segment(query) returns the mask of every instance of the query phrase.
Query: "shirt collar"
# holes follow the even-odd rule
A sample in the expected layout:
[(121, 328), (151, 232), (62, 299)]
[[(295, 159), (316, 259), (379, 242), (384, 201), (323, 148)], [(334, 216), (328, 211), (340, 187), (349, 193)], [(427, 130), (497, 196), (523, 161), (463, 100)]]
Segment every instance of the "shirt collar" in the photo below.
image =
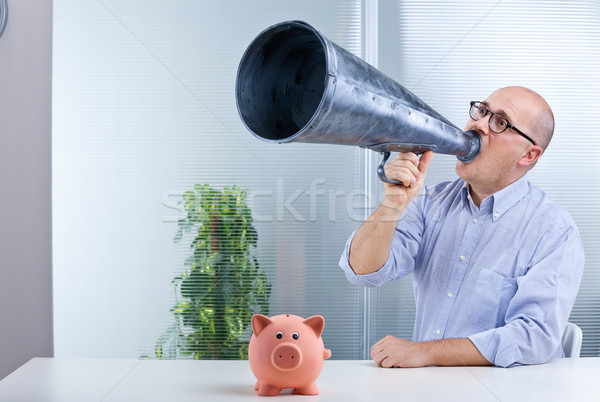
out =
[(463, 202), (464, 203), (468, 203), (469, 198), (470, 196), (469, 191), (469, 187), (467, 183), (464, 180), (460, 179), (460, 180), (462, 183), (462, 187), (460, 190), (461, 198)]
[(503, 189), (492, 195), (493, 199), (493, 220), (495, 221), (527, 195), (529, 191), (529, 184), (527, 175), (524, 176)]
[[(494, 194), (490, 196), (493, 202), (493, 222), (498, 219), (513, 206), (523, 198), (524, 198), (529, 191), (529, 185), (527, 175), (525, 175), (508, 186)], [(463, 185), (461, 189), (461, 197), (464, 203), (469, 203), (470, 201), (469, 187), (467, 183), (463, 181)]]

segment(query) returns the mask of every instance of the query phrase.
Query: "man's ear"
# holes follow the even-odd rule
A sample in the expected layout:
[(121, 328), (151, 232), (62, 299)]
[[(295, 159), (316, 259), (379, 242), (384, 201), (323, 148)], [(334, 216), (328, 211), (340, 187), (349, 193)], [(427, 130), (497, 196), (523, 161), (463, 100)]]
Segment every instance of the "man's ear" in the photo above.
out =
[(543, 152), (540, 146), (535, 145), (529, 147), (526, 152), (521, 158), (518, 162), (518, 166), (528, 167), (536, 162), (541, 156)]

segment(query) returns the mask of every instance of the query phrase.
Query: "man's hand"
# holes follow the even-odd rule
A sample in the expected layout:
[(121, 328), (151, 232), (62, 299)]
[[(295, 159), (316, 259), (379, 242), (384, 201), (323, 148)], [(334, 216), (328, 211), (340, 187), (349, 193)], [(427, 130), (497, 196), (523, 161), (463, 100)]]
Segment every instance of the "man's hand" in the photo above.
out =
[(388, 335), (375, 344), (371, 349), (371, 356), (377, 365), (387, 368), (392, 367), (422, 367), (431, 365), (446, 366), (484, 366), (492, 364), (485, 358), (468, 338), (446, 339), (421, 343), (413, 342), (398, 338)]
[(386, 207), (396, 209), (403, 209), (421, 190), (423, 186), (427, 168), (433, 157), (433, 151), (427, 151), (419, 158), (415, 153), (399, 153), (396, 158), (385, 165), (385, 170), (386, 176), (390, 179), (401, 181), (403, 185), (384, 183), (384, 188), (386, 196), (382, 204)]
[(428, 365), (424, 352), (422, 343), (413, 342), (400, 338), (389, 335), (372, 346), (371, 351), (371, 357), (377, 365), (385, 368), (398, 367), (423, 367)]

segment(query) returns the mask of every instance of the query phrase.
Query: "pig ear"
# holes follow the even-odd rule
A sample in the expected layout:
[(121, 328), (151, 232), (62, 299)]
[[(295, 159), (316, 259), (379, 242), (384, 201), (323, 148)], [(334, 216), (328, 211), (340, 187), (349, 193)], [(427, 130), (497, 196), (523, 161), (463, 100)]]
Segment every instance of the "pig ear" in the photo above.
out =
[(321, 315), (318, 315), (307, 318), (303, 323), (307, 325), (311, 328), (313, 329), (317, 336), (318, 337), (320, 337), (323, 331), (324, 327), (324, 319)]
[(262, 330), (271, 323), (272, 323), (272, 320), (268, 317), (264, 315), (260, 314), (254, 314), (251, 320), (251, 324), (253, 331), (255, 335), (259, 335)]

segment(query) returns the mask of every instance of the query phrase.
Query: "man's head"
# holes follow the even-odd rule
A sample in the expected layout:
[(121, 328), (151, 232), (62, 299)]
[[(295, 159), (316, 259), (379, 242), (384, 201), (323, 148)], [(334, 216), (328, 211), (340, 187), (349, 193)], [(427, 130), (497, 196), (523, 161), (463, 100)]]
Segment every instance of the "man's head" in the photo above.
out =
[(481, 136), (481, 152), (473, 162), (465, 163), (458, 161), (456, 168), (458, 175), (478, 191), (482, 193), (491, 194), (502, 189), (517, 180), (533, 167), (550, 142), (554, 129), (554, 119), (553, 114), (549, 106), (541, 96), (532, 90), (522, 87), (515, 86), (502, 88), (494, 92), (483, 102), (489, 112), (504, 116), (509, 123), (535, 142), (535, 145), (512, 128), (507, 128), (504, 132), (497, 134), (490, 129), (490, 113), (478, 120), (469, 119), (465, 130), (476, 130)]

